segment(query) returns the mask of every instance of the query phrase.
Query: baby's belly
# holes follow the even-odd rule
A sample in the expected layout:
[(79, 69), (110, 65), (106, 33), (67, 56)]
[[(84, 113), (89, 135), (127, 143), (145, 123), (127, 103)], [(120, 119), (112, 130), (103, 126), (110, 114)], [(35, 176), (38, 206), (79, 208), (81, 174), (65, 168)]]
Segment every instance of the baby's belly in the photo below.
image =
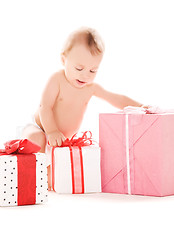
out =
[(61, 109), (54, 111), (54, 116), (56, 123), (57, 126), (60, 132), (61, 131), (64, 135), (64, 136), (68, 138), (72, 137), (73, 134), (77, 133), (79, 129), (82, 122), (85, 110), (86, 109), (69, 109), (68, 111), (66, 110)]

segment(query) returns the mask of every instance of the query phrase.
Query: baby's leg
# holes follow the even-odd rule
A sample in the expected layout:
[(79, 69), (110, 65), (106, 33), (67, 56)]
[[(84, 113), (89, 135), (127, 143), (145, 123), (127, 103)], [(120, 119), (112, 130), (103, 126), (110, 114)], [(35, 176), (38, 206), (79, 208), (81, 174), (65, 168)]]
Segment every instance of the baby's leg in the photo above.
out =
[(32, 141), (40, 146), (41, 148), (40, 152), (45, 152), (46, 140), (46, 136), (44, 132), (36, 126), (31, 124), (27, 126), (26, 126), (23, 131), (22, 134), (22, 138), (26, 138)]
[[(30, 140), (39, 145), (41, 148), (40, 152), (45, 153), (46, 140), (46, 136), (44, 132), (36, 126), (31, 124), (27, 126), (26, 126), (23, 131), (22, 134), (22, 138), (25, 138)], [(51, 179), (50, 166), (47, 167), (48, 179), (48, 190), (51, 190)]]

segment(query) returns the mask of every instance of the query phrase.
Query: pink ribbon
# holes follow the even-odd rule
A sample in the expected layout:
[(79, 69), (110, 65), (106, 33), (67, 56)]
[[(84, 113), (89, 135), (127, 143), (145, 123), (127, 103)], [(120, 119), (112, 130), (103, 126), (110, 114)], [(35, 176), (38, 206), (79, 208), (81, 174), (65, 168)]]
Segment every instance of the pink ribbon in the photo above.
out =
[(123, 111), (120, 111), (127, 114), (161, 114), (170, 113), (174, 113), (174, 109), (163, 109), (157, 106), (150, 106), (150, 107), (146, 109), (147, 108), (139, 107), (128, 106), (124, 108)]

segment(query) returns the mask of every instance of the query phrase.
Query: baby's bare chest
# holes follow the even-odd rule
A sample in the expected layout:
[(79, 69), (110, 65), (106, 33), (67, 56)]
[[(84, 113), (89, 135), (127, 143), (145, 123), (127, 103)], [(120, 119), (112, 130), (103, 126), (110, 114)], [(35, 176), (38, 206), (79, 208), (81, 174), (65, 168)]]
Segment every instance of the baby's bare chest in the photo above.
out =
[(58, 111), (58, 108), (63, 110), (63, 109), (67, 111), (72, 111), (72, 109), (81, 111), (81, 110), (85, 109), (92, 95), (90, 91), (87, 89), (86, 89), (79, 91), (75, 89), (76, 90), (71, 91), (68, 89), (64, 89), (64, 91), (60, 91), (58, 97), (57, 97), (55, 106), (57, 109)]

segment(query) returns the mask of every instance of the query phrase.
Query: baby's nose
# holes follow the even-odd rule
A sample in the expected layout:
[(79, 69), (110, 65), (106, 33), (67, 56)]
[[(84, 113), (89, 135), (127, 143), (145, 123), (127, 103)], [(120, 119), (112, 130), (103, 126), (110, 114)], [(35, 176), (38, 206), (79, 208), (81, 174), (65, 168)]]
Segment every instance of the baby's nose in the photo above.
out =
[(87, 72), (86, 74), (84, 74), (80, 77), (85, 81), (86, 81), (90, 79), (90, 76)]

